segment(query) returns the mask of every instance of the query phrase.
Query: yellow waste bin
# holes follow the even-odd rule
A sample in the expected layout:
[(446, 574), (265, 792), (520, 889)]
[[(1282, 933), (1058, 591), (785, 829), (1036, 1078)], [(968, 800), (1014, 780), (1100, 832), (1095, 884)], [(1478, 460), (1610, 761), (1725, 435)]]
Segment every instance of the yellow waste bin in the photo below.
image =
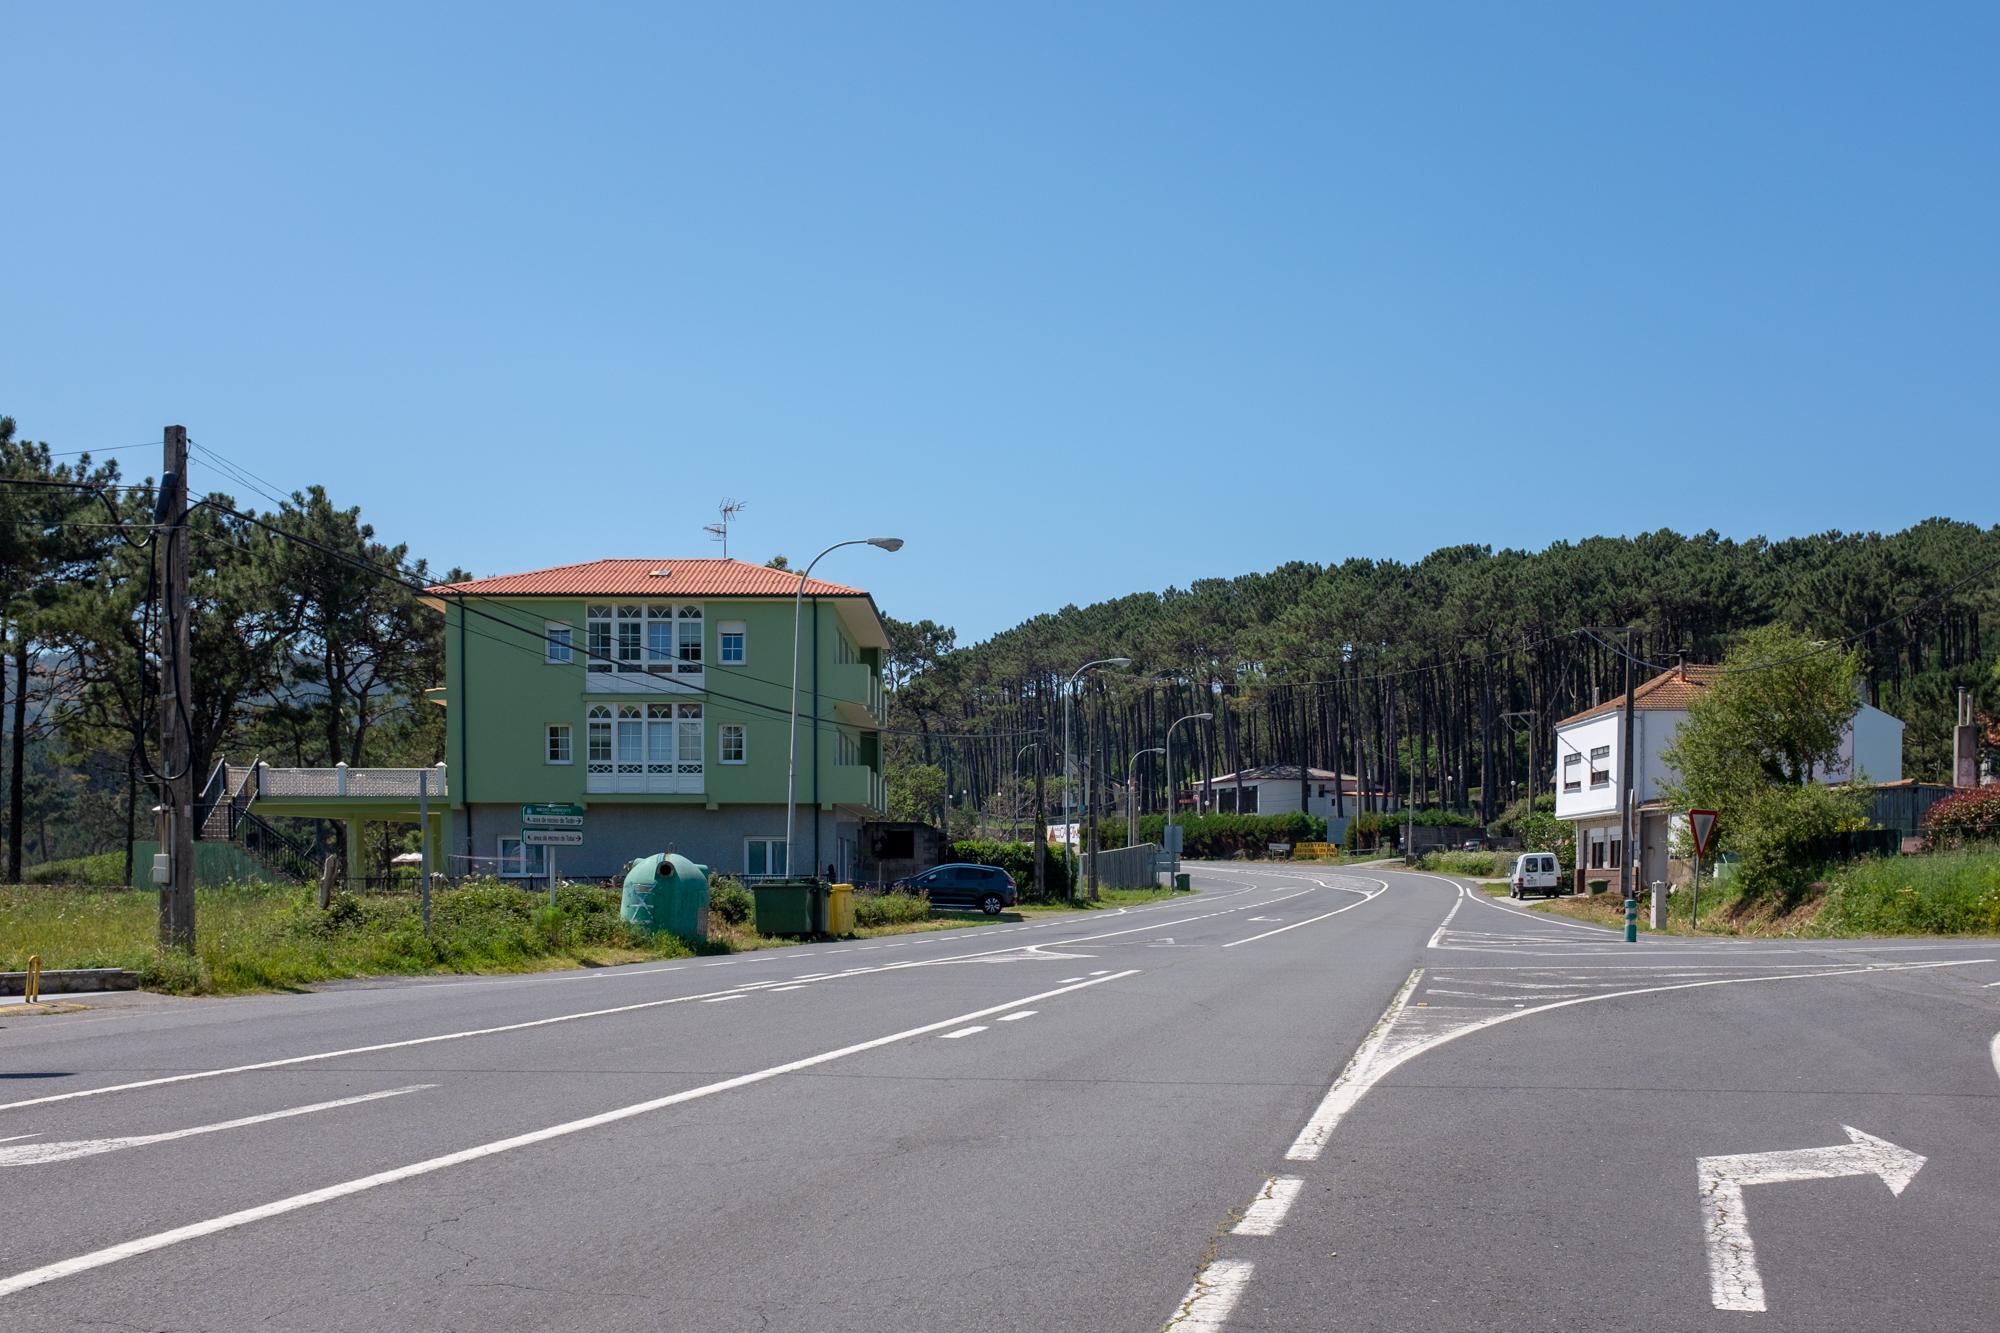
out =
[(851, 935), (855, 928), (855, 908), (852, 884), (832, 884), (828, 886), (827, 911), (827, 934), (837, 937)]

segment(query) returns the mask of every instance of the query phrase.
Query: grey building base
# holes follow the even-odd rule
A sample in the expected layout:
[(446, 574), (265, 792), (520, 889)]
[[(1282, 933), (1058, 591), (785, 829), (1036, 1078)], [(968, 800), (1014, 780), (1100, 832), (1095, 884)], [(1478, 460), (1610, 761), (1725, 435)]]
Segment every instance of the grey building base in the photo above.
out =
[[(552, 848), (558, 877), (565, 880), (613, 879), (632, 861), (655, 853), (672, 852), (709, 867), (713, 874), (744, 875), (747, 838), (783, 839), (787, 827), (783, 805), (731, 805), (712, 810), (693, 805), (613, 804), (593, 799), (586, 807), (582, 846)], [(798, 873), (825, 873), (831, 863), (837, 876), (854, 874), (861, 825), (853, 818), (831, 811), (817, 811), (801, 806), (793, 836)], [(498, 856), (499, 838), (520, 835), (520, 805), (475, 805), (469, 809), (474, 868)], [(462, 838), (452, 849), (454, 873), (462, 873), (467, 849)], [(818, 819), (818, 863), (813, 863), (815, 813)]]

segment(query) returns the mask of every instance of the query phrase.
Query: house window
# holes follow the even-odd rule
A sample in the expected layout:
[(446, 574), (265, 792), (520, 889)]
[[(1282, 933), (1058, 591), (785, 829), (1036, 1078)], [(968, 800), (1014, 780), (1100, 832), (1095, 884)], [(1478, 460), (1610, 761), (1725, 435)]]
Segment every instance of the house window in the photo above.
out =
[(1574, 753), (1564, 755), (1563, 768), (1563, 790), (1568, 794), (1582, 791), (1581, 768), (1582, 755)]
[(783, 877), (786, 873), (786, 845), (783, 838), (747, 838), (745, 842), (745, 876), (751, 878), (770, 878)]
[(565, 623), (545, 622), (545, 662), (552, 664), (569, 664), (572, 660), (572, 626)]
[(671, 671), (674, 658), (673, 636), (674, 632), (673, 610), (672, 606), (652, 606), (647, 608), (646, 635), (646, 666), (649, 671)]
[(573, 763), (572, 742), (572, 730), (569, 724), (549, 724), (546, 729), (545, 763), (566, 765)]
[(1615, 869), (1621, 866), (1622, 839), (1614, 838), (1609, 841), (1609, 868)]
[(742, 665), (746, 663), (746, 623), (739, 621), (727, 621), (719, 623), (718, 632), (719, 661), (725, 665)]
[(702, 671), (703, 655), (703, 622), (700, 606), (680, 606), (678, 613), (677, 634), (678, 654), (676, 668), (677, 674), (698, 674)]
[(744, 724), (725, 723), (720, 726), (718, 731), (719, 757), (721, 764), (740, 764), (746, 761), (746, 737)]
[(1610, 746), (1595, 746), (1590, 753), (1590, 784), (1593, 789), (1608, 786), (1611, 780), (1609, 766)]
[(587, 756), (592, 772), (609, 772), (613, 757), (611, 711), (608, 706), (598, 705), (587, 710)]
[(616, 760), (619, 772), (641, 772), (643, 745), (642, 708), (635, 704), (627, 704), (617, 708), (616, 737)]
[(678, 737), (677, 750), (677, 771), (683, 774), (700, 774), (703, 760), (703, 706), (699, 704), (680, 704), (675, 706), (678, 715), (676, 725)]
[(587, 671), (607, 673), (613, 670), (612, 638), (614, 618), (612, 608), (607, 605), (595, 605), (587, 608), (586, 633)]
[(1590, 838), (1588, 845), (1588, 867), (1592, 869), (1604, 869), (1605, 861), (1606, 844), (1601, 833), (1593, 833)]
[(497, 840), (497, 872), (500, 878), (519, 879), (532, 879), (547, 876), (547, 847), (537, 845), (524, 845), (518, 837), (501, 836)]
[(642, 609), (637, 606), (620, 606), (615, 624), (615, 655), (617, 669), (622, 672), (639, 670), (641, 665)]

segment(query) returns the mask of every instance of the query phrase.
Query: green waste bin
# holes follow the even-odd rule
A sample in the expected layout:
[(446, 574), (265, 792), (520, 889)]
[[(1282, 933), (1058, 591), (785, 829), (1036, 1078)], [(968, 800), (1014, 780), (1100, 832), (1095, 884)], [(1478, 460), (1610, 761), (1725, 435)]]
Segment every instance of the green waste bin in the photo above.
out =
[(791, 879), (763, 882), (751, 886), (755, 907), (754, 923), (758, 934), (773, 936), (826, 934), (827, 925), (827, 889), (825, 883), (816, 879)]
[(675, 854), (655, 854), (634, 862), (623, 881), (620, 919), (643, 930), (671, 933), (701, 943), (709, 938), (709, 894), (708, 869)]
[(1187, 872), (1178, 872), (1173, 875), (1172, 887), (1176, 891), (1191, 891), (1191, 875)]
[(1608, 892), (1610, 880), (1594, 878), (1587, 880), (1587, 892), (1591, 895), (1598, 895)]

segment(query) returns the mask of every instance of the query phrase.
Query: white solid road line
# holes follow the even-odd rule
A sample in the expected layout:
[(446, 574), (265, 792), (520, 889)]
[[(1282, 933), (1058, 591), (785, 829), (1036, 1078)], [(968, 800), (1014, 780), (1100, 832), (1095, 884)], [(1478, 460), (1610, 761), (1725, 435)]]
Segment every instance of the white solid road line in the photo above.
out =
[(793, 984), (779, 985), (771, 988), (771, 992), (774, 993), (785, 991), (791, 991), (805, 988), (804, 983), (791, 983)]
[(1286, 1155), (1288, 1160), (1316, 1161), (1335, 1126), (1387, 1074), (1418, 1056), (1464, 1036), (1511, 1021), (1579, 1005), (1629, 997), (1713, 987), (1936, 969), (1994, 962), (1989, 958), (1922, 963), (1883, 963), (1854, 967), (1828, 966), (1825, 970), (1768, 976), (1736, 977), (1648, 986), (1551, 1001), (1531, 1007), (1501, 1011), (1402, 1048), (1389, 1059), (1378, 1062), (1373, 1058), (1397, 1018), (1404, 1012), (1410, 991), (1424, 970), (1415, 971), (1357, 1053), (1331, 1087)]
[(1336, 1079), (1285, 1155), (1289, 1161), (1312, 1161), (1319, 1157), (1330, 1134), (1348, 1110), (1360, 1100), (1375, 1080), (1365, 1078), (1376, 1054), (1423, 973), (1423, 968), (1411, 972), (1371, 1032)]
[[(1387, 891), (1387, 884), (1380, 881), (1371, 881), (1382, 885), (1376, 891), (1365, 893), (1360, 900), (1326, 913), (1239, 940), (1229, 942), (1222, 945), (1224, 949), (1254, 942), (1325, 920), (1333, 916), (1366, 904)], [(1360, 893), (1364, 891), (1335, 886), (1325, 886), (1334, 888), (1339, 891)]]
[(1034, 1016), (1039, 1010), (1021, 1010), (1001, 1016), (998, 1021), (1005, 1022), (1017, 1021)]
[(502, 1139), (139, 1238), (0, 1279), (0, 1297), (165, 1248), (459, 1165), (567, 1136), (747, 1086), (997, 1014), (1138, 974), (1141, 969), (1131, 969), (1068, 987), (1061, 987), (676, 1093)]
[(0, 1149), (0, 1168), (40, 1165), (224, 1131), (403, 1095), (437, 1086), (433, 1084), (421, 1084), (333, 1100), (177, 1130), (150, 1134), (86, 1140), (44, 1142)]
[(1303, 1188), (1304, 1180), (1297, 1177), (1272, 1177), (1247, 1208), (1242, 1218), (1232, 1230), (1233, 1235), (1271, 1236), (1281, 1227), (1290, 1208)]
[(743, 994), (729, 994), (727, 995), (713, 996), (700, 1001), (703, 1003), (719, 1003), (743, 998)]
[(1427, 942), (1425, 948), (1430, 949), (1438, 948), (1441, 940), (1459, 910), (1463, 906), (1467, 893), (1465, 886), (1458, 884), (1458, 895), (1447, 915)]
[(1996, 1034), (1991, 1044), (1990, 1051), (1992, 1062), (1995, 1068), (1996, 1075), (2000, 1075), (2000, 1034)]
[(987, 1025), (973, 1025), (954, 1031), (941, 1034), (939, 1039), (958, 1039), (979, 1033), (988, 1030)]
[(1203, 1266), (1177, 1312), (1165, 1325), (1165, 1333), (1219, 1333), (1225, 1326), (1253, 1274), (1254, 1266), (1246, 1261), (1214, 1260)]

